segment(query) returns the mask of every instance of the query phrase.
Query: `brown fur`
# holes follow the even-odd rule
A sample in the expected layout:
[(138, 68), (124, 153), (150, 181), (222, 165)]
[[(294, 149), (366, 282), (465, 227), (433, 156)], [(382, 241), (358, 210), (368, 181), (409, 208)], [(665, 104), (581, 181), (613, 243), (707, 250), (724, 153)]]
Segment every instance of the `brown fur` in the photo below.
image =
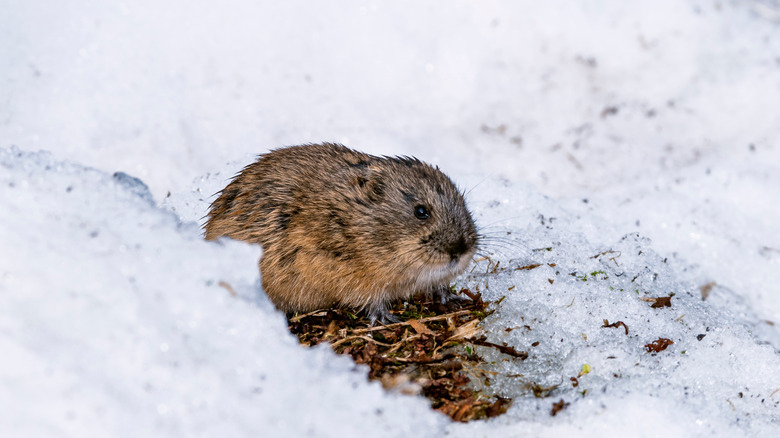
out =
[[(384, 313), (387, 302), (419, 292), (436, 292), (443, 288), (468, 265), (476, 249), (477, 241), (476, 228), (462, 196), (448, 177), (437, 169), (414, 158), (402, 157), (377, 157), (351, 150), (341, 145), (327, 143), (278, 149), (264, 155), (242, 170), (211, 205), (205, 229), (205, 238), (211, 240), (224, 236), (262, 245), (264, 251), (260, 261), (263, 288), (276, 306), (287, 312), (303, 312), (335, 306), (350, 306), (368, 310), (375, 316)], [(415, 216), (415, 208), (425, 206), (430, 217), (422, 219)]]

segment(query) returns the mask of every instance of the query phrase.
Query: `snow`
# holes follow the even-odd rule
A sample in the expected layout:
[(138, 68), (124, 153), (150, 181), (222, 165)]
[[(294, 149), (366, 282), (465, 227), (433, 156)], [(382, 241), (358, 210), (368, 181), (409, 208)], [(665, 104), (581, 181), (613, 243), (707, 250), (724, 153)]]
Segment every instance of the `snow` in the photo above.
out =
[[(780, 321), (780, 3), (775, 1), (423, 2), (346, 1), (337, 6), (304, 2), (72, 2), (3, 1), (0, 5), (0, 236), (0, 436), (464, 436), (778, 436), (780, 418)], [(324, 348), (300, 348), (259, 287), (258, 248), (236, 242), (203, 242), (198, 226), (214, 193), (257, 154), (278, 146), (334, 140), (374, 154), (413, 155), (438, 165), (469, 193), (467, 199), (487, 239), (484, 251), (505, 270), (490, 275), (485, 260), (457, 282), (504, 302), (485, 323), (490, 339), (530, 352), (528, 361), (514, 362), (480, 349), (499, 373), (490, 389), (517, 398), (507, 414), (486, 422), (454, 424), (429, 409), (425, 400), (386, 392), (365, 380), (366, 370)], [(643, 347), (661, 336), (675, 341), (667, 350), (650, 355)], [(672, 294), (672, 307), (655, 309), (639, 298)], [(549, 398), (536, 399), (527, 384), (558, 385)], [(571, 404), (553, 418), (549, 409), (560, 398)], [(629, 328), (602, 328), (603, 320), (624, 322)], [(701, 301), (701, 286), (714, 284), (707, 300)], [(586, 363), (592, 370), (571, 383)]]
[[(326, 349), (303, 350), (287, 329), (285, 320), (259, 291), (256, 261), (260, 248), (236, 242), (213, 245), (202, 240), (197, 225), (179, 222), (173, 215), (150, 204), (133, 182), (78, 165), (61, 163), (44, 153), (26, 153), (11, 148), (0, 155), (4, 204), (2, 238), (5, 248), (18, 248), (18, 254), (3, 253), (3, 310), (0, 329), (5, 360), (2, 366), (0, 400), (4, 412), (0, 425), (4, 436), (232, 436), (255, 435), (269, 429), (277, 436), (325, 436), (336, 431), (355, 436), (370, 428), (378, 436), (391, 436), (418, 428), (434, 430), (443, 422), (429, 413), (425, 402), (385, 395), (378, 384), (367, 384), (364, 373), (346, 358), (336, 358)], [(399, 427), (394, 423), (398, 417), (408, 419)]]

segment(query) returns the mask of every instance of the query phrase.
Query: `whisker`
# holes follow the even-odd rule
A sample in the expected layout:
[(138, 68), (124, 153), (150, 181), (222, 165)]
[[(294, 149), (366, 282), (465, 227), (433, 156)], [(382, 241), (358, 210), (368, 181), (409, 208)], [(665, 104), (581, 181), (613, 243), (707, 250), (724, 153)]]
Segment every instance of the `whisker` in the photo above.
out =
[[(426, 254), (418, 254), (403, 267), (398, 273), (398, 277), (401, 277), (412, 265), (421, 260), (422, 256)], [(398, 260), (402, 260), (403, 256), (416, 252), (420, 252), (416, 249), (412, 249), (402, 253), (398, 255)]]
[(488, 241), (478, 246), (483, 249), (491, 249), (498, 248), (503, 249), (509, 251), (524, 252), (522, 253), (528, 252), (528, 247), (523, 244), (514, 244), (510, 242), (502, 242), (498, 241), (492, 242)]
[(505, 236), (498, 236), (482, 235), (478, 237), (480, 242), (498, 242), (510, 245), (525, 246), (525, 242), (519, 239)]
[(488, 179), (488, 177), (486, 177), (484, 178), (469, 189), (462, 194), (463, 198), (466, 198), (471, 192)]
[(501, 219), (490, 223), (485, 225), (481, 225), (479, 229), (483, 229), (489, 227), (494, 226), (499, 223), (523, 217), (527, 217), (527, 215), (517, 215), (510, 217)]

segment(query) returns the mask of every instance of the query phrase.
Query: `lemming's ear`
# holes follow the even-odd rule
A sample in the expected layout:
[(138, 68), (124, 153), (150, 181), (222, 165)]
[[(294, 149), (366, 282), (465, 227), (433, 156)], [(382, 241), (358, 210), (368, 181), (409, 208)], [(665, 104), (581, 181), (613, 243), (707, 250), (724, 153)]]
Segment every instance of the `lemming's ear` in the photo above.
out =
[(378, 167), (374, 166), (364, 166), (366, 167), (355, 168), (349, 179), (351, 184), (356, 187), (357, 190), (363, 194), (369, 199), (373, 201), (378, 201), (384, 196), (385, 186), (381, 173)]

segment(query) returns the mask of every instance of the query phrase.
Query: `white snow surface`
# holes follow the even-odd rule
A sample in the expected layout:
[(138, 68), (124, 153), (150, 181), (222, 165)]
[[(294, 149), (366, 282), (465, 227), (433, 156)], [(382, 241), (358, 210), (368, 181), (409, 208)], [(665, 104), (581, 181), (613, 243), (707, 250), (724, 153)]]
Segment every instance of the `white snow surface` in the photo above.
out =
[[(596, 436), (780, 436), (780, 258), (780, 4), (776, 1), (425, 1), (266, 2), (224, 1), (49, 2), (2, 0), (0, 8), (0, 290), (0, 437), (98, 436), (451, 436), (455, 437)], [(258, 154), (279, 146), (332, 140), (378, 155), (412, 155), (436, 164), (468, 192), (467, 200), (486, 238), (482, 249), (500, 269), (480, 261), (456, 282), (502, 304), (483, 324), (491, 339), (531, 353), (523, 362), (479, 348), (497, 374), (489, 390), (516, 399), (507, 414), (489, 421), (456, 424), (429, 409), (426, 400), (389, 393), (366, 381), (366, 370), (324, 348), (302, 349), (259, 287), (258, 248), (233, 241), (203, 242), (199, 227), (214, 193)], [(663, 336), (675, 344), (652, 355), (643, 346)], [(642, 298), (672, 295), (672, 307), (654, 309)], [(548, 398), (534, 398), (530, 385), (557, 386)], [(552, 403), (562, 399), (569, 407), (551, 417)], [(624, 322), (630, 328), (602, 328), (604, 320)], [(704, 302), (700, 287), (715, 284)], [(587, 363), (592, 371), (571, 382)]]

